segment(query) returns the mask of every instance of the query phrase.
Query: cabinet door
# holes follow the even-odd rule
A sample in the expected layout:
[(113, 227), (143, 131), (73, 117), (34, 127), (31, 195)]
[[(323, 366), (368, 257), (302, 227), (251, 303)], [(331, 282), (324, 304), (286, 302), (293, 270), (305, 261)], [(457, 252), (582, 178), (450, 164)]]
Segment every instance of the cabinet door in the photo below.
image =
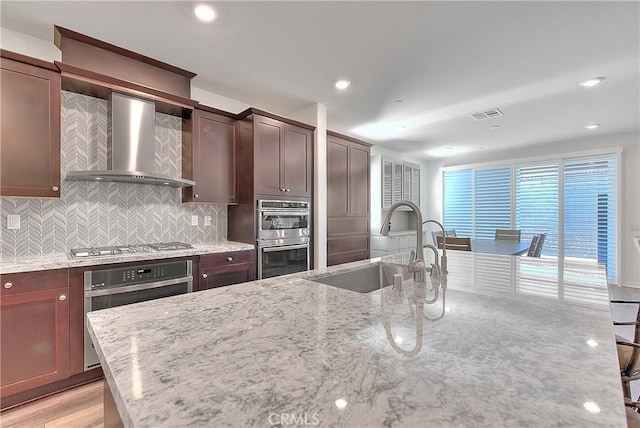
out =
[(69, 357), (69, 303), (68, 288), (53, 289), (9, 295), (3, 295), (0, 299), (1, 332), (0, 336), (1, 346), (0, 396), (4, 397), (53, 382), (68, 377)]
[(393, 162), (393, 178), (392, 199), (392, 203), (402, 200), (403, 194), (403, 164)]
[(402, 199), (404, 200), (411, 201), (411, 181), (412, 177), (411, 173), (412, 169), (411, 166), (405, 165), (403, 167), (403, 180)]
[(203, 290), (240, 283), (251, 281), (255, 279), (253, 274), (254, 268), (253, 263), (242, 263), (240, 264), (236, 264), (217, 267), (213, 268), (201, 269), (201, 273), (199, 281), (199, 290)]
[(419, 207), (421, 200), (420, 193), (420, 168), (411, 168), (411, 195), (410, 200)]
[(259, 116), (255, 116), (254, 123), (255, 161), (255, 194), (274, 195), (281, 196), (285, 194), (281, 178), (282, 147), (284, 138), (284, 123), (276, 120)]
[(0, 196), (60, 197), (60, 77), (59, 73), (8, 59), (2, 57), (0, 81), (1, 140), (0, 149)]
[(349, 194), (350, 200), (350, 216), (368, 216), (370, 203), (370, 175), (369, 148), (364, 149), (353, 144), (350, 151), (349, 162), (350, 190)]
[(327, 216), (347, 216), (349, 212), (349, 145), (335, 139), (330, 139), (327, 144)]
[(312, 179), (311, 175), (312, 165), (312, 135), (310, 130), (287, 124), (285, 124), (285, 134), (284, 143), (282, 151), (282, 168), (283, 186), (287, 195), (292, 196), (300, 196), (309, 197), (311, 193), (311, 187)]
[(193, 180), (197, 183), (191, 188), (185, 189), (185, 201), (230, 204), (237, 203), (237, 122), (233, 119), (223, 116), (199, 110), (195, 110), (193, 114), (193, 147), (192, 151), (193, 173)]
[(389, 161), (383, 159), (382, 195), (382, 208), (384, 209), (388, 208), (392, 205), (393, 201), (393, 163)]

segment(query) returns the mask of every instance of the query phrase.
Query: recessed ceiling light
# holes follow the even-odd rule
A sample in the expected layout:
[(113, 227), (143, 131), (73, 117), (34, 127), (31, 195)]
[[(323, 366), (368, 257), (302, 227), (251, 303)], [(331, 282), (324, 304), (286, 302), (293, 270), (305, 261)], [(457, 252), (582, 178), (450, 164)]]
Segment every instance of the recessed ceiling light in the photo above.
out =
[(349, 87), (351, 83), (349, 80), (342, 79), (340, 80), (339, 80), (335, 83), (335, 87), (340, 90), (344, 90)]
[(606, 79), (603, 77), (595, 77), (589, 79), (582, 82), (580, 82), (580, 86), (587, 87), (592, 87), (597, 85)]
[(399, 103), (397, 104), (402, 103), (403, 103), (403, 100), (402, 99), (398, 99), (393, 102), (395, 103)]
[(500, 129), (501, 127), (501, 125), (493, 125), (492, 127), (491, 125), (489, 129), (495, 130), (496, 129)]
[(206, 22), (210, 22), (214, 20), (217, 15), (215, 10), (208, 5), (200, 4), (195, 7), (194, 10), (195, 15), (202, 21)]
[(585, 125), (585, 128), (590, 130), (598, 128), (601, 125), (599, 124), (591, 124), (589, 125)]

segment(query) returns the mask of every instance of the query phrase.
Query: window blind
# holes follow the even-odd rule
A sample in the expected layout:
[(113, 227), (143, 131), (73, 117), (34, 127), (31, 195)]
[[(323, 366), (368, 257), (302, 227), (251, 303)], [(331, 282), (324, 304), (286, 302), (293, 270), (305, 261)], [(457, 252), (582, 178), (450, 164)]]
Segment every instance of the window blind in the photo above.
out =
[(457, 236), (471, 237), (473, 232), (473, 169), (464, 169), (462, 170), (449, 170), (444, 172), (443, 182), (444, 190), (443, 194), (444, 196), (443, 212), (444, 225), (446, 229), (455, 229)]
[(475, 171), (475, 238), (490, 239), (494, 239), (496, 229), (511, 229), (511, 167), (500, 167), (502, 168), (482, 169)]
[(521, 240), (530, 240), (534, 234), (546, 233), (547, 234), (542, 250), (543, 255), (558, 256), (558, 234), (559, 184), (559, 165), (555, 162), (535, 165), (522, 165), (516, 167), (516, 229), (521, 229)]
[(615, 278), (616, 272), (616, 155), (603, 156), (564, 160), (564, 251), (565, 259), (572, 258), (591, 260), (599, 264), (606, 265), (608, 278)]

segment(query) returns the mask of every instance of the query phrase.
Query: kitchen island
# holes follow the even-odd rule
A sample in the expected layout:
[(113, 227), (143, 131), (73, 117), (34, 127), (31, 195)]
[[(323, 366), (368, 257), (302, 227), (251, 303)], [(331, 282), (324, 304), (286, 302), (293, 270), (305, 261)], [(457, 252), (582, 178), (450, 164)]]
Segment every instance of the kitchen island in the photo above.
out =
[[(108, 402), (112, 397), (125, 427), (320, 425), (354, 427), (390, 426), (487, 427), (518, 426), (570, 426), (625, 427), (626, 422), (604, 272), (596, 269), (583, 280), (591, 295), (585, 302), (564, 291), (553, 296), (554, 261), (537, 259), (450, 251), (447, 283), (433, 283), (441, 290), (437, 303), (425, 304), (432, 297), (431, 282), (423, 289), (407, 279), (401, 289), (385, 288), (362, 294), (309, 280), (369, 266), (406, 264), (407, 255), (396, 255), (318, 270), (88, 313), (89, 329), (105, 372)], [(592, 292), (602, 287), (604, 294)]]

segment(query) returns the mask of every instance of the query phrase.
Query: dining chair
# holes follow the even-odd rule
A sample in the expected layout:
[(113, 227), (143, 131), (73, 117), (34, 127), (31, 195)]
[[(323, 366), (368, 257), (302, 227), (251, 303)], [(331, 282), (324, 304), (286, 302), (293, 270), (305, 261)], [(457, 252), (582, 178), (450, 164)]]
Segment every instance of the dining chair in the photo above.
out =
[(532, 237), (531, 241), (527, 254), (528, 257), (535, 257), (536, 246), (540, 236), (539, 234), (534, 234)]
[[(440, 231), (433, 231), (432, 234), (433, 241), (434, 245), (437, 245), (437, 238), (438, 236), (442, 236), (442, 232)], [(446, 237), (456, 237), (456, 231), (455, 229), (445, 230), (446, 234)]]
[(630, 382), (636, 380), (640, 380), (640, 344), (637, 343), (640, 341), (640, 302), (624, 300), (610, 300), (611, 304), (619, 304), (634, 305), (638, 307), (636, 311), (636, 319), (632, 321), (613, 321), (614, 326), (634, 326), (633, 340), (631, 341), (617, 334), (615, 335), (620, 371), (625, 399), (631, 400)]
[(536, 243), (536, 245), (535, 252), (533, 256), (536, 257), (540, 257), (541, 255), (542, 250), (547, 234), (545, 233), (541, 233)]
[[(466, 238), (460, 237), (447, 237), (446, 242), (446, 249), (450, 250), (471, 251), (471, 238), (467, 237)], [(437, 240), (437, 246), (440, 250), (443, 248), (443, 237), (438, 235)]]
[(520, 242), (521, 238), (521, 230), (513, 230), (495, 229), (495, 240), (507, 241), (516, 242)]

